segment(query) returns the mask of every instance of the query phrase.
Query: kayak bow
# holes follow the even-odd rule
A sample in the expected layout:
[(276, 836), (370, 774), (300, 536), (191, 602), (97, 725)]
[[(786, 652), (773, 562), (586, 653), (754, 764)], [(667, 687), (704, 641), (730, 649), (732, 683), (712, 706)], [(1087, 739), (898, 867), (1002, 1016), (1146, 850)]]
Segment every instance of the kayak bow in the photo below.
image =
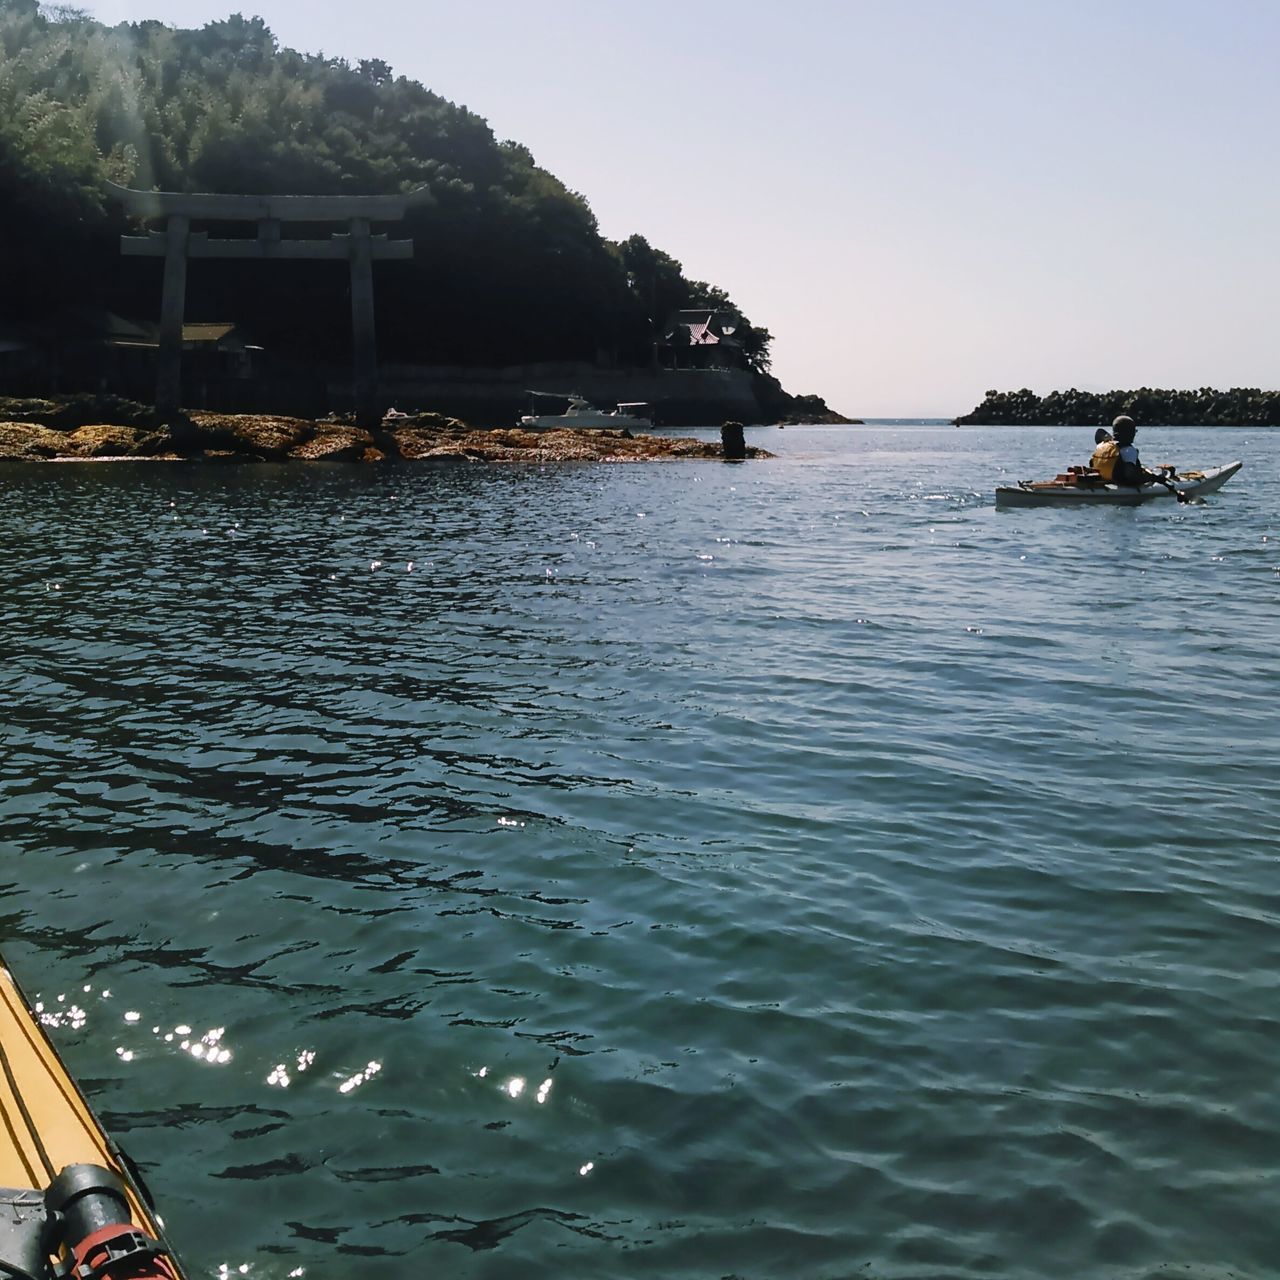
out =
[(65, 1066), (18, 985), (0, 958), (0, 1275), (20, 1280), (57, 1280), (65, 1275), (90, 1280), (183, 1280), (183, 1274), (127, 1158), (107, 1134)]

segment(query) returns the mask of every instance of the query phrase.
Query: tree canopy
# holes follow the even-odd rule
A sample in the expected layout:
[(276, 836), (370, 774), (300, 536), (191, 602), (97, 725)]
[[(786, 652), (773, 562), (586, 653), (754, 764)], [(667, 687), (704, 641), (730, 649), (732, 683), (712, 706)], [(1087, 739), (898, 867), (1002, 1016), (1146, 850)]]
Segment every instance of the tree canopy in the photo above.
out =
[[(152, 20), (106, 27), (71, 7), (42, 6), (34, 0), (0, 0), (0, 230), (19, 251), (6, 262), (0, 317), (9, 322), (39, 319), (66, 305), (97, 305), (137, 317), (155, 314), (158, 296), (157, 265), (119, 258), (123, 214), (105, 201), (104, 179), (146, 189), (251, 193), (378, 194), (428, 186), (436, 200), (412, 211), (399, 233), (415, 239), (415, 259), (378, 277), (380, 344), (387, 358), (432, 363), (493, 363), (592, 358), (603, 350), (625, 363), (643, 363), (671, 310), (714, 305), (734, 315), (749, 365), (761, 373), (769, 367), (770, 333), (751, 324), (719, 287), (686, 278), (680, 263), (635, 235), (618, 245), (602, 237), (587, 200), (537, 164), (525, 145), (496, 139), (485, 119), (442, 98), (377, 58), (356, 62), (283, 48), (261, 18), (238, 15), (185, 31)], [(335, 355), (347, 340), (343, 272), (316, 263), (230, 264), (192, 265), (188, 314), (245, 321), (277, 349)]]

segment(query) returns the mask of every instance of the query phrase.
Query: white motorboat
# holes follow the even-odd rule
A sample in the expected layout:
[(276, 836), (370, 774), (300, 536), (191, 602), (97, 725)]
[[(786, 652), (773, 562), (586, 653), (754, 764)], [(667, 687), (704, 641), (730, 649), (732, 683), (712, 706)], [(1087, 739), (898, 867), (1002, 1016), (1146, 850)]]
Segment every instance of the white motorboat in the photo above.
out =
[[(564, 394), (531, 392), (530, 413), (520, 417), (517, 425), (525, 429), (538, 430), (569, 428), (649, 429), (653, 427), (651, 407), (647, 402), (622, 402), (610, 411), (598, 409), (578, 393)], [(562, 413), (554, 414), (538, 413), (536, 401), (540, 398), (568, 401), (568, 408)]]

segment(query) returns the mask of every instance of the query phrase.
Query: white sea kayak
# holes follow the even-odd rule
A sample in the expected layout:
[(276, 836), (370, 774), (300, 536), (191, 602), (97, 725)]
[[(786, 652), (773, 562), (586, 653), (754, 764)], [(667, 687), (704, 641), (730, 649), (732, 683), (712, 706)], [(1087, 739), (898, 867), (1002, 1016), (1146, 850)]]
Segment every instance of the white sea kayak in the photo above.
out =
[[(1082, 477), (1073, 476), (1044, 482), (1023, 481), (1016, 485), (996, 488), (996, 506), (1001, 508), (1050, 506), (1067, 507), (1100, 505), (1115, 506), (1134, 506), (1160, 499), (1174, 500), (1175, 495), (1167, 485), (1154, 483), (1135, 488), (1100, 482), (1090, 483)], [(1223, 466), (1205, 471), (1192, 471), (1173, 475), (1170, 481), (1173, 487), (1189, 497), (1199, 497), (1216, 492), (1242, 467), (1242, 461), (1235, 461)]]

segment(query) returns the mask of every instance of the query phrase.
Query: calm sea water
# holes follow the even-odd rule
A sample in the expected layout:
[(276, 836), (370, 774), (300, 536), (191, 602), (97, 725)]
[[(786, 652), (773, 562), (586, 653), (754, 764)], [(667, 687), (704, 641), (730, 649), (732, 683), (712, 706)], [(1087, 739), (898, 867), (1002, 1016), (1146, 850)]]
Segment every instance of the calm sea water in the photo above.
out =
[(1222, 493), (1198, 505), (1082, 512), (993, 510), (993, 486), (1086, 458), (1092, 431), (876, 427), (752, 432), (777, 462), (435, 469), (106, 466), (5, 468), (0, 516), (0, 683), (7, 711), (0, 755), (0, 942), (104, 1118), (145, 1169), (194, 1277), (238, 1269), (253, 1277), (894, 1277), (1273, 1277), (1280, 1142), (1280, 766), (1280, 433), (1144, 430), (1145, 460), (1247, 465)]

